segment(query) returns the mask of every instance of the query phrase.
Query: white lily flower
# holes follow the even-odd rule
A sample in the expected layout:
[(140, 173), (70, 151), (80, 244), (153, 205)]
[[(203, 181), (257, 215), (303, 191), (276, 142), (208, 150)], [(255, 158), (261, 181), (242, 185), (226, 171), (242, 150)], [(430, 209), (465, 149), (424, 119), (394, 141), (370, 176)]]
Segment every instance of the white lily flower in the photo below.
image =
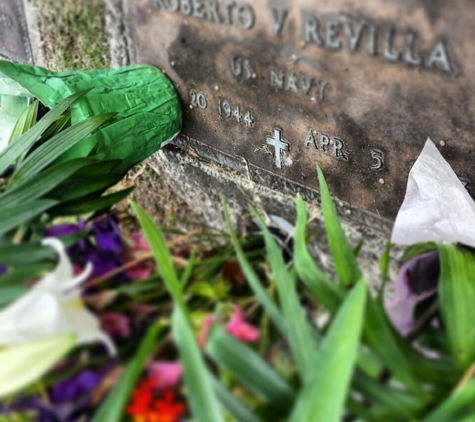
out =
[(30, 291), (11, 304), (0, 312), (0, 347), (38, 340), (46, 337), (64, 334), (76, 334), (76, 344), (83, 344), (101, 341), (105, 344), (111, 354), (116, 354), (116, 350), (110, 338), (101, 330), (98, 318), (85, 307), (81, 297), (80, 283), (87, 279), (93, 267), (88, 264), (82, 274), (74, 278), (73, 267), (66, 253), (62, 242), (55, 238), (48, 238), (43, 240), (42, 244), (54, 248), (59, 256), (59, 262), (55, 270), (36, 283)]
[(429, 241), (451, 243), (461, 243), (475, 248), (475, 203), (450, 166), (442, 156), (433, 142), (428, 138), (420, 155), (410, 172), (405, 199), (398, 213), (392, 233), (391, 242), (403, 245), (407, 245)]

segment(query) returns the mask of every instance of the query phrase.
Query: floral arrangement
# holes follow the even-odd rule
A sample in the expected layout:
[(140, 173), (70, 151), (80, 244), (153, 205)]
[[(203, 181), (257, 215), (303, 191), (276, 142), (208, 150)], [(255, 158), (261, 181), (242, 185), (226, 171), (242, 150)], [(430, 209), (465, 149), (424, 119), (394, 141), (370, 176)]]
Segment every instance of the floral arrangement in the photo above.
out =
[[(297, 221), (279, 241), (259, 214), (253, 211), (261, 232), (241, 239), (235, 234), (223, 200), (223, 211), (228, 222), (228, 233), (210, 237), (206, 247), (180, 248), (180, 243), (194, 236), (193, 232), (168, 243), (150, 217), (134, 202), (127, 211), (111, 208), (129, 192), (110, 193), (108, 189), (119, 179), (105, 177), (119, 162), (91, 148), (84, 157), (66, 157), (63, 163), (55, 161), (70, 148), (105, 127), (114, 115), (92, 116), (71, 125), (71, 106), (89, 93), (81, 91), (62, 100), (40, 119), (36, 102), (22, 112), (5, 149), (0, 152), (0, 213), (0, 401), (0, 420), (23, 421), (244, 422), (421, 421), (425, 422), (470, 421), (475, 413), (475, 259), (471, 220), (475, 212), (474, 202), (430, 140), (411, 171), (407, 193), (392, 234), (392, 243), (408, 244), (395, 285), (396, 295), (389, 303), (385, 298), (391, 242), (381, 256), (381, 288), (376, 297), (370, 294), (358, 262), (358, 250), (349, 245), (342, 230), (322, 172), (317, 168), (327, 238), (337, 278), (333, 280), (316, 265), (307, 248), (305, 203), (297, 197)], [(316, 315), (322, 307), (330, 314), (327, 322), (315, 324)], [(447, 201), (454, 205), (448, 214)]]

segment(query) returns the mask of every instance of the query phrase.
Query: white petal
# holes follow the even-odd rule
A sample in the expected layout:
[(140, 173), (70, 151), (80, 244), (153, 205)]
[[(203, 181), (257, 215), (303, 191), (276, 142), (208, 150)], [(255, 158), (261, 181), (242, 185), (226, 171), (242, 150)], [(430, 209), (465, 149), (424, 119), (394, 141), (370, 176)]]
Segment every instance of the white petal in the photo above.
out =
[(46, 238), (42, 241), (42, 245), (52, 247), (57, 252), (59, 259), (58, 265), (53, 272), (44, 278), (41, 282), (42, 286), (63, 290), (69, 289), (77, 286), (89, 277), (89, 276), (92, 271), (92, 267), (91, 262), (87, 264), (83, 272), (74, 278), (74, 269), (65, 250), (63, 243), (59, 239), (51, 237), (52, 238)]
[(458, 242), (475, 247), (475, 203), (449, 165), (444, 159), (432, 141), (428, 139), (419, 157), (410, 172), (405, 199), (398, 213), (393, 230), (391, 241), (398, 244), (407, 245), (427, 241), (454, 243)]

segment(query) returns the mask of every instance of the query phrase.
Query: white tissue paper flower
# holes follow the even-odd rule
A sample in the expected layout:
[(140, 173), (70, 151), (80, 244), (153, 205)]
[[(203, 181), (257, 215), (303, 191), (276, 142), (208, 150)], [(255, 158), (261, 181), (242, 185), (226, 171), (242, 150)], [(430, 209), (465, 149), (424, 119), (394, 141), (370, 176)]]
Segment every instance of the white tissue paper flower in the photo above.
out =
[(83, 273), (74, 278), (72, 265), (66, 253), (62, 242), (55, 238), (45, 238), (41, 244), (54, 248), (59, 256), (59, 262), (55, 270), (36, 283), (30, 291), (5, 308), (0, 313), (0, 348), (17, 344), (38, 340), (46, 337), (64, 334), (76, 334), (76, 345), (100, 341), (104, 343), (110, 354), (115, 355), (116, 350), (110, 338), (101, 330), (99, 319), (84, 306), (79, 286), (90, 274), (92, 268), (89, 263)]
[(406, 196), (397, 216), (392, 233), (391, 242), (402, 245), (409, 245), (421, 242), (431, 241), (449, 243), (461, 243), (475, 248), (475, 203), (448, 163), (444, 159), (433, 142), (428, 138), (420, 155), (410, 172), (407, 187)]

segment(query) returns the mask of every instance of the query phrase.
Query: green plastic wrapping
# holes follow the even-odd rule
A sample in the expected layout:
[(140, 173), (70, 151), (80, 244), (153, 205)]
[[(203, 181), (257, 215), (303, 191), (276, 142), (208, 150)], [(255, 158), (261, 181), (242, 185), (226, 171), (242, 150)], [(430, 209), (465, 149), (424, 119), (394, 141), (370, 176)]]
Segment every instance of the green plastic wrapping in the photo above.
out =
[[(104, 153), (106, 159), (119, 159), (123, 162), (114, 172), (124, 172), (134, 165), (151, 155), (180, 132), (182, 121), (182, 113), (179, 99), (174, 87), (168, 78), (157, 68), (147, 65), (135, 65), (110, 69), (52, 72), (40, 67), (24, 65), (0, 60), (0, 80), (15, 82), (46, 106), (50, 108), (71, 94), (88, 89), (91, 90), (71, 107), (72, 125), (92, 116), (108, 112), (118, 112), (116, 118), (68, 151), (59, 161), (64, 161), (72, 158), (88, 156), (97, 143), (97, 153)], [(1, 83), (0, 94), (3, 94)]]

